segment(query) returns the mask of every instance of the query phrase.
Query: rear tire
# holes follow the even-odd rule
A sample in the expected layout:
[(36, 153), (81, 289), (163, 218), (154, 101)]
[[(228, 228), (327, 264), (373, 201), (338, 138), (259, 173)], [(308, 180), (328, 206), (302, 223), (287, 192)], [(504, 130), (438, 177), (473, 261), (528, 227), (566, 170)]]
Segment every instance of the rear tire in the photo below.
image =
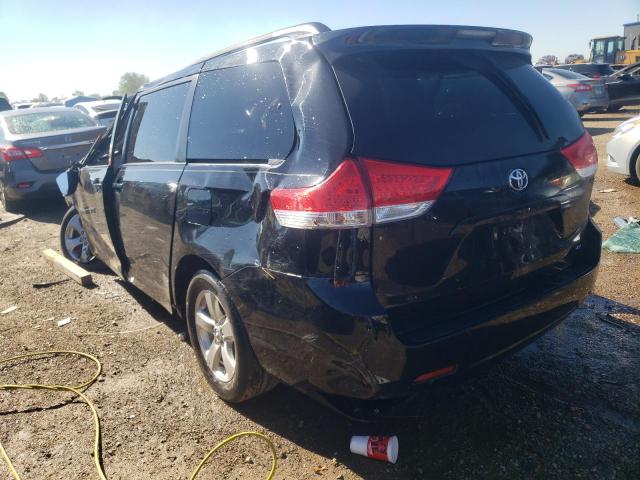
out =
[(0, 202), (3, 206), (6, 212), (10, 213), (14, 213), (18, 210), (19, 202), (11, 199), (7, 195), (5, 190), (6, 188), (4, 183), (0, 182)]
[(78, 213), (75, 207), (70, 207), (64, 216), (60, 228), (60, 239), (61, 251), (66, 258), (83, 267), (89, 267), (96, 263), (96, 258), (92, 251), (87, 239), (86, 234)]
[(249, 342), (248, 335), (235, 306), (228, 295), (224, 286), (208, 270), (200, 270), (194, 275), (187, 289), (185, 313), (190, 340), (200, 368), (211, 387), (220, 398), (231, 403), (239, 403), (264, 393), (276, 385), (277, 381), (263, 369), (257, 360)]

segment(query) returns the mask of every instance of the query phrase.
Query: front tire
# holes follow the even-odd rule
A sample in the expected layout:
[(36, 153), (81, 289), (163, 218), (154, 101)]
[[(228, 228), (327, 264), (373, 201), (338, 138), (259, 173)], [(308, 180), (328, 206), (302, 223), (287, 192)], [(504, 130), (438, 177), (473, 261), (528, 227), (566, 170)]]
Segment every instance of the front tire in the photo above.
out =
[(257, 396), (271, 389), (277, 382), (264, 370), (258, 362), (248, 340), (248, 336), (235, 307), (228, 295), (224, 286), (208, 270), (199, 270), (194, 276), (189, 284), (186, 296), (186, 316), (189, 335), (199, 366), (208, 382), (218, 396), (227, 402), (238, 403)]
[(66, 213), (62, 221), (60, 229), (60, 239), (61, 251), (66, 258), (79, 265), (87, 268), (96, 262), (96, 258), (92, 251), (87, 238), (78, 213), (74, 207), (71, 207)]

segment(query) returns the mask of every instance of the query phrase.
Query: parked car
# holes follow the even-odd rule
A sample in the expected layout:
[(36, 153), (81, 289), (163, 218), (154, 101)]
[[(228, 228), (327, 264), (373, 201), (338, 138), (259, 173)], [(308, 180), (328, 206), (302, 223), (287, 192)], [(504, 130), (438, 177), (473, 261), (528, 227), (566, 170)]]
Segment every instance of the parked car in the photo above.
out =
[(55, 180), (59, 174), (85, 155), (98, 136), (104, 132), (105, 128), (98, 125), (94, 120), (74, 109), (63, 107), (49, 107), (40, 109), (14, 110), (0, 112), (0, 200), (7, 211), (15, 210), (22, 199), (59, 195)]
[(640, 115), (624, 122), (614, 130), (612, 138), (607, 144), (607, 167), (609, 171), (629, 177), (637, 183), (640, 181)]
[(64, 106), (68, 107), (72, 107), (81, 102), (89, 102), (99, 100), (99, 98), (91, 97), (92, 96), (79, 95), (75, 95), (77, 96), (70, 97), (64, 100)]
[(106, 126), (110, 126), (113, 122), (121, 102), (121, 100), (97, 100), (99, 101), (85, 102), (80, 102), (74, 105), (75, 108), (86, 114), (95, 120), (101, 125)]
[(11, 105), (6, 98), (2, 97), (0, 97), (0, 111), (12, 110), (12, 107)]
[[(97, 143), (79, 167), (60, 176), (59, 183), (71, 207), (61, 224), (61, 248), (66, 256), (85, 265), (95, 255), (119, 275), (185, 320), (199, 365), (218, 396), (235, 403), (263, 393), (278, 380), (318, 394), (365, 399), (403, 397), (439, 379), (469, 372), (523, 346), (563, 320), (580, 304), (594, 284), (600, 252), (600, 234), (589, 218), (589, 201), (598, 160), (594, 145), (571, 105), (530, 65), (530, 35), (512, 30), (448, 26), (379, 26), (332, 31), (320, 24), (308, 24), (275, 32), (226, 49), (146, 86), (123, 103), (112, 130)], [(81, 258), (77, 245), (90, 251)]]
[(607, 86), (609, 98), (609, 111), (617, 111), (623, 107), (640, 104), (640, 78), (636, 69), (632, 69), (629, 67), (616, 71), (614, 71), (609, 64), (573, 64), (569, 65), (561, 65), (555, 68), (561, 69), (565, 69), (579, 73), (595, 79), (604, 79)]
[(566, 100), (573, 105), (580, 115), (590, 111), (595, 111), (606, 110), (609, 105), (609, 100), (605, 83), (603, 79), (596, 80), (572, 71), (552, 68), (544, 68), (541, 72), (544, 77), (559, 91)]
[(557, 65), (553, 68), (564, 69), (578, 73), (594, 79), (599, 79), (607, 77), (615, 73), (614, 69), (609, 64), (603, 63), (578, 63), (574, 64)]
[(65, 105), (61, 102), (53, 101), (49, 102), (40, 102), (34, 103), (29, 106), (29, 108), (37, 108), (54, 107), (58, 107), (63, 106)]
[(606, 80), (610, 98), (610, 106), (609, 110), (616, 111), (625, 106), (637, 105), (640, 104), (640, 62), (619, 70), (610, 76)]

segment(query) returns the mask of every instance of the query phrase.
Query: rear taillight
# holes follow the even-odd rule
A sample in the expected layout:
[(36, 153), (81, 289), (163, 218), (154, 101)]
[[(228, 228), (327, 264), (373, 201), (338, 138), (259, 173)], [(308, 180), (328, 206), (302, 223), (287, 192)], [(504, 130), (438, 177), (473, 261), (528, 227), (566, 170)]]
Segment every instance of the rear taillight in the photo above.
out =
[(374, 223), (381, 223), (413, 217), (420, 215), (428, 210), (443, 191), (452, 173), (452, 168), (435, 168), (393, 163), (370, 159), (360, 159), (368, 176), (371, 188)]
[(567, 86), (573, 90), (575, 92), (591, 91), (592, 90), (592, 86), (587, 84), (568, 84)]
[(562, 154), (567, 158), (576, 170), (579, 175), (584, 178), (593, 176), (596, 172), (598, 163), (597, 152), (593, 142), (592, 138), (588, 132), (585, 132), (585, 134), (572, 144), (561, 150)]
[(43, 154), (41, 150), (37, 148), (19, 148), (11, 146), (9, 147), (0, 147), (0, 154), (4, 161), (8, 162), (32, 158), (42, 157)]
[(452, 169), (424, 167), (396, 163), (364, 158), (356, 159), (349, 158), (344, 160), (326, 180), (312, 187), (292, 189), (275, 188), (271, 194), (271, 203), (278, 222), (285, 227), (310, 229), (315, 228), (350, 228), (366, 226), (419, 216), (427, 211), (444, 189), (452, 173)]

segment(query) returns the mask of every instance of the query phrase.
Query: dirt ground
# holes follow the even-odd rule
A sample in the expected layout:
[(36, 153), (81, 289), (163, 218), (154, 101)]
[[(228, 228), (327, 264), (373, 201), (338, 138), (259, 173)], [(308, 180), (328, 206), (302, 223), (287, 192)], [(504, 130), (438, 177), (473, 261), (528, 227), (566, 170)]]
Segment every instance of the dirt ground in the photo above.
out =
[[(267, 434), (274, 442), (280, 455), (276, 479), (570, 479), (640, 479), (640, 255), (603, 254), (597, 285), (589, 299), (571, 318), (524, 350), (483, 375), (464, 382), (436, 387), (413, 402), (412, 417), (371, 424), (352, 422), (284, 385), (242, 406), (230, 406), (216, 398), (203, 379), (185, 337), (185, 326), (141, 294), (104, 270), (93, 274), (97, 287), (89, 290), (69, 281), (37, 290), (32, 284), (66, 279), (38, 254), (44, 247), (58, 248), (58, 224), (64, 212), (64, 203), (44, 202), (25, 209), (28, 218), (0, 231), (0, 311), (15, 304), (16, 311), (0, 316), (0, 358), (38, 350), (76, 349), (97, 355), (104, 364), (104, 375), (86, 392), (98, 408), (103, 425), (103, 461), (110, 479), (185, 479), (212, 445), (237, 431), (254, 430)], [(56, 478), (77, 479), (96, 478), (92, 456), (93, 424), (88, 408), (65, 393), (1, 392), (0, 397), (0, 440), (24, 479)], [(616, 230), (611, 217), (640, 216), (640, 188), (606, 171), (605, 145), (616, 125), (639, 111), (625, 110), (615, 114), (587, 115), (584, 122), (596, 140), (600, 159), (591, 209), (606, 239)], [(241, 440), (214, 457), (199, 478), (265, 479), (269, 460), (267, 449), (253, 440)], [(77, 383), (90, 376), (92, 365), (82, 360), (56, 359), (0, 368), (0, 383)], [(399, 436), (400, 456), (396, 466), (349, 454), (350, 435), (392, 433)], [(0, 478), (10, 478), (8, 469), (0, 461)], [(59, 328), (56, 321), (71, 316), (71, 323)]]

